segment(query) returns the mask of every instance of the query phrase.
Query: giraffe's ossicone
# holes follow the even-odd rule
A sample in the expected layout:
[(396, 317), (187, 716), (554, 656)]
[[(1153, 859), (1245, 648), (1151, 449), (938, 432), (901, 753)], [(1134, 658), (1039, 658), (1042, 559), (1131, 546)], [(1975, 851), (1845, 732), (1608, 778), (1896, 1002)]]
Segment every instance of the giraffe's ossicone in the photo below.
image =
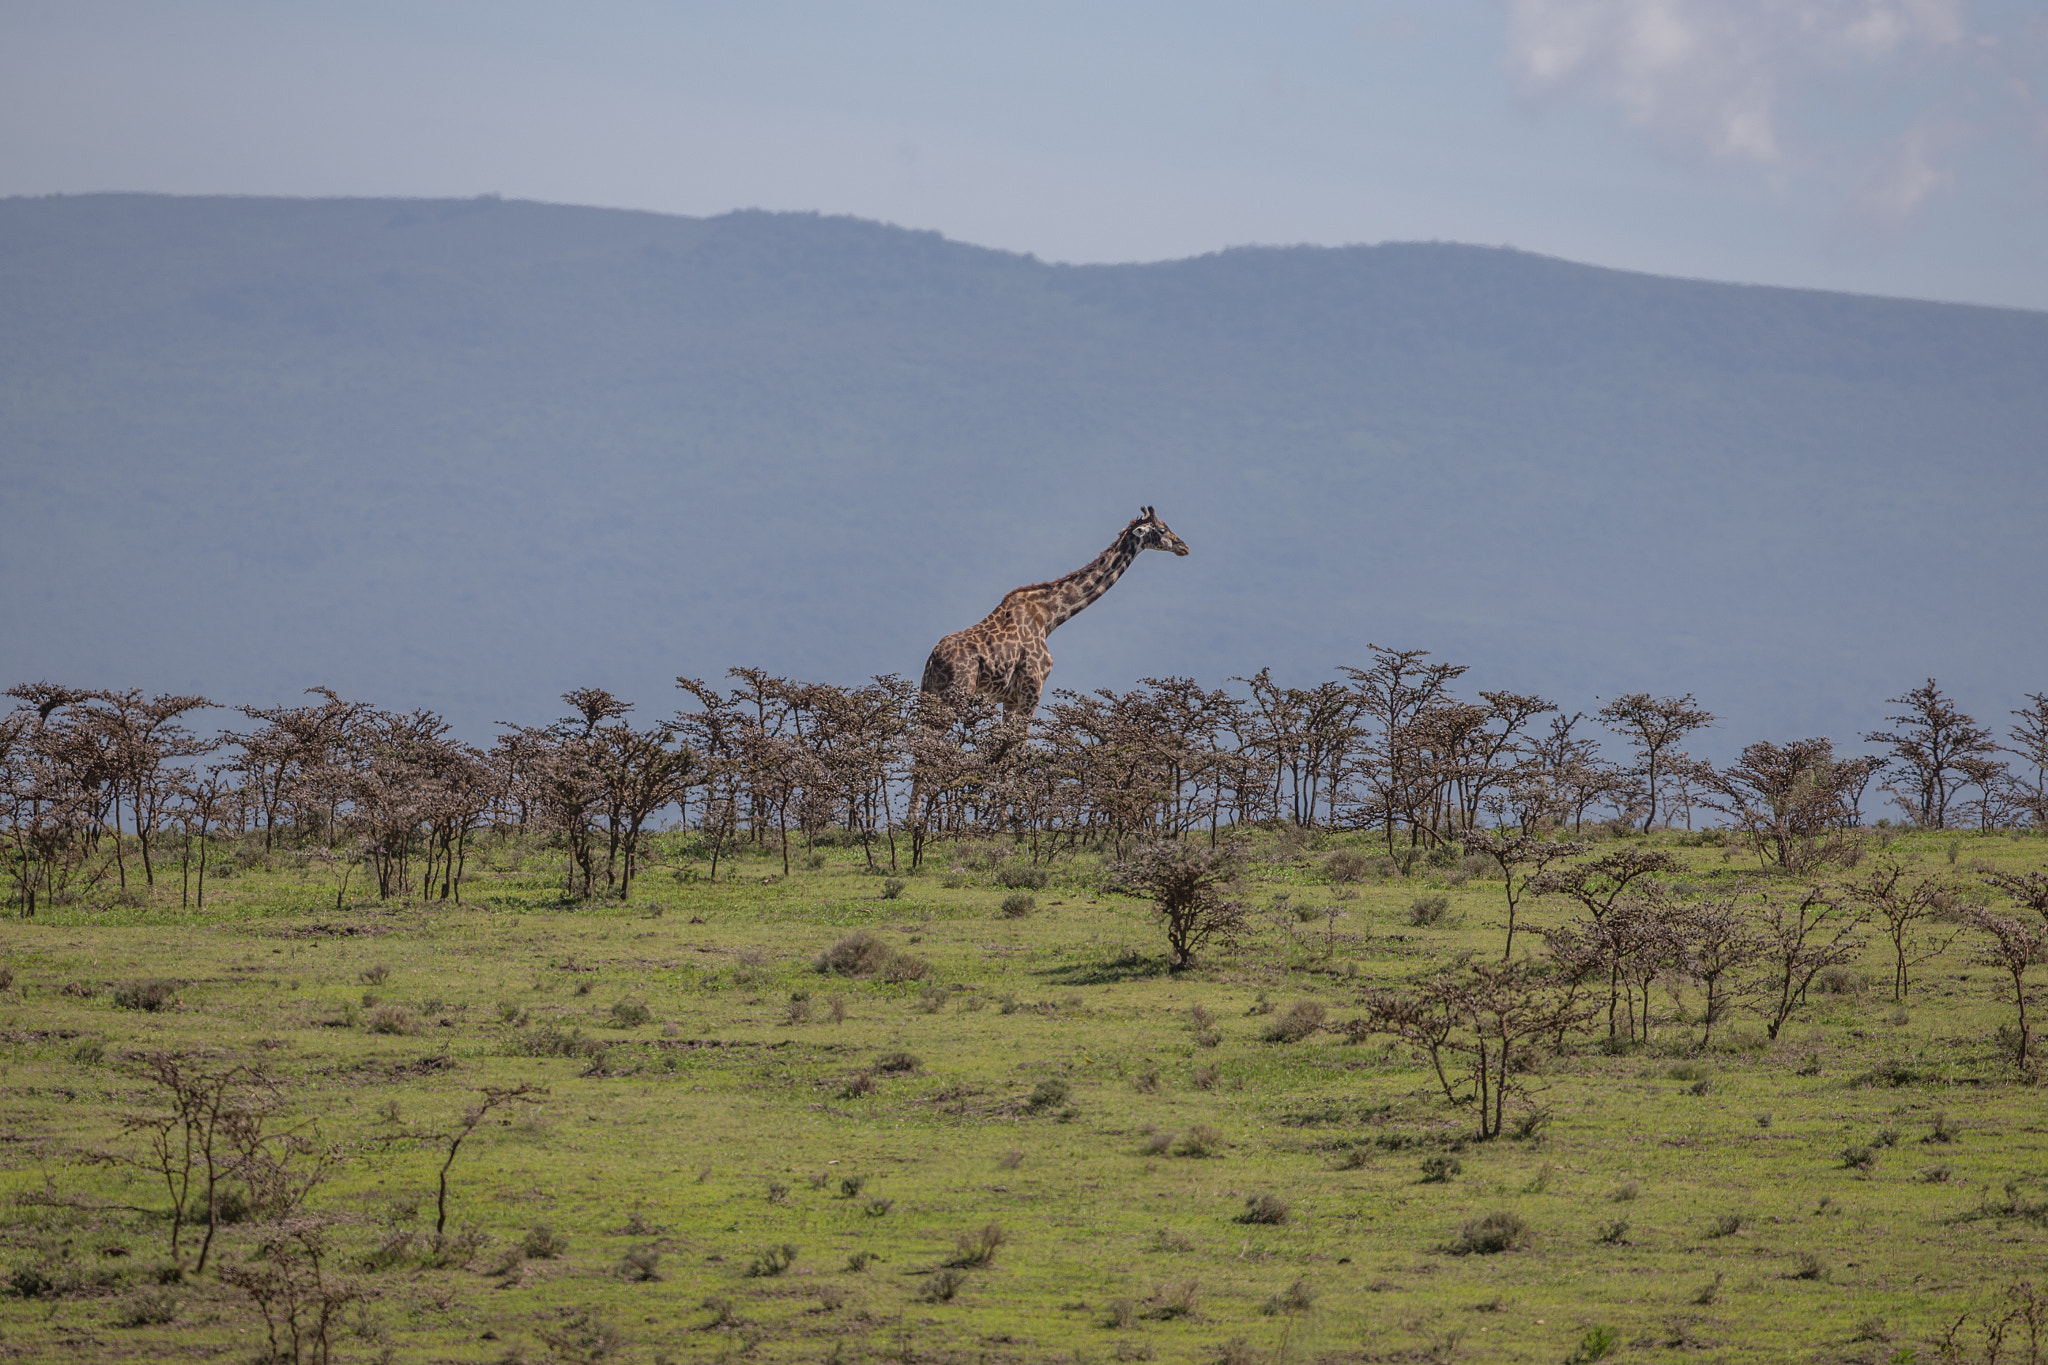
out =
[(1045, 641), (1052, 631), (1102, 596), (1144, 549), (1166, 550), (1184, 557), (1190, 548), (1161, 521), (1149, 506), (1126, 526), (1115, 542), (1085, 566), (1061, 578), (1011, 590), (985, 619), (973, 626), (943, 637), (928, 656), (921, 691), (955, 700), (967, 695), (988, 695), (1001, 701), (1008, 716), (1028, 718), (1035, 710), (1054, 662)]

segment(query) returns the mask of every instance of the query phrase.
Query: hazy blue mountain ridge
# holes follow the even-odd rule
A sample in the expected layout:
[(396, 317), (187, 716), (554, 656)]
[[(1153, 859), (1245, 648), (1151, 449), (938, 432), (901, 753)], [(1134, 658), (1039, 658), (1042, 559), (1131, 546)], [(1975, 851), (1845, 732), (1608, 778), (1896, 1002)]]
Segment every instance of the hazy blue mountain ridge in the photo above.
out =
[(1730, 720), (1701, 747), (1873, 727), (1884, 697), (1935, 673), (1987, 718), (2048, 685), (2034, 597), (2048, 500), (2048, 315), (1644, 277), (1493, 249), (1438, 244), (1241, 250), (1153, 265), (1069, 267), (855, 220), (747, 212), (707, 220), (491, 201), (305, 201), (104, 196), (0, 201), (0, 443), (5, 489), (0, 674), (271, 701), (316, 681), (390, 705), (434, 705), (480, 736), (492, 719), (541, 719), (565, 687), (597, 683), (666, 710), (671, 678), (746, 663), (837, 681), (917, 669), (935, 637), (979, 618), (1008, 587), (1076, 568), (1149, 502), (1194, 546), (1187, 560), (1153, 556), (1054, 639), (1056, 686), (1128, 685), (1144, 674), (1328, 676), (1372, 642), (1429, 648), (1472, 665), (1471, 684), (1542, 691), (1579, 708), (1621, 690), (1691, 691)]

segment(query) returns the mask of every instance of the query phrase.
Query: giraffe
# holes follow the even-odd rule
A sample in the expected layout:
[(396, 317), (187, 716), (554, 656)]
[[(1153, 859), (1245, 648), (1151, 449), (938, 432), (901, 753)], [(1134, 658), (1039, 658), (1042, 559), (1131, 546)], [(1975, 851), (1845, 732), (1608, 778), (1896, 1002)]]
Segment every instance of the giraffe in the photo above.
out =
[(1190, 550), (1147, 506), (1126, 526), (1115, 542), (1085, 566), (1061, 578), (1011, 590), (985, 619), (973, 626), (942, 637), (926, 660), (921, 692), (953, 699), (969, 694), (987, 694), (1001, 701), (1009, 718), (1029, 721), (1038, 703), (1053, 662), (1045, 641), (1051, 632), (1102, 596), (1145, 549), (1167, 550), (1182, 557)]

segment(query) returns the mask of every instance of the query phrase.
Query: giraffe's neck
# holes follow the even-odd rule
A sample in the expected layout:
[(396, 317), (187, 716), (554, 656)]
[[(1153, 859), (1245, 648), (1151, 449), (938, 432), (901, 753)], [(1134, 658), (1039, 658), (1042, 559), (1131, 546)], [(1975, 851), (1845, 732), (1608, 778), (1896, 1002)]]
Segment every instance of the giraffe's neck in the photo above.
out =
[(1082, 568), (1046, 585), (1042, 601), (1049, 633), (1101, 597), (1118, 579), (1136, 558), (1140, 548), (1135, 537), (1126, 534)]

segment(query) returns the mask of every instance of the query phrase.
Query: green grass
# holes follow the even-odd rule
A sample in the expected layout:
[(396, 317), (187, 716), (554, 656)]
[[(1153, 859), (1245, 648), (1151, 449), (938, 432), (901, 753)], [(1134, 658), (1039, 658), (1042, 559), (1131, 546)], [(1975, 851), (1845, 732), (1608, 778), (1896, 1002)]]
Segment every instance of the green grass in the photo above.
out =
[[(1144, 904), (1095, 891), (1093, 858), (1062, 865), (1028, 917), (1007, 917), (987, 876), (947, 889), (947, 854), (890, 900), (849, 850), (782, 880), (779, 859), (741, 858), (717, 886), (680, 860), (654, 866), (628, 904), (562, 905), (547, 855), (502, 843), (488, 852), (460, 907), (358, 904), (336, 914), (332, 883), (260, 857), (214, 887), (204, 916), (177, 910), (175, 889), (145, 904), (64, 908), (0, 926), (12, 986), (0, 994), (0, 1136), (0, 1348), (18, 1359), (252, 1358), (266, 1338), (250, 1299), (212, 1273), (158, 1286), (170, 1233), (161, 1186), (92, 1154), (141, 1151), (119, 1123), (153, 1101), (123, 1057), (154, 1047), (262, 1063), (287, 1081), (290, 1114), (348, 1153), (306, 1206), (331, 1222), (338, 1272), (367, 1293), (335, 1332), (336, 1360), (1121, 1360), (1587, 1359), (1709, 1344), (1719, 1360), (1931, 1358), (1941, 1328), (2048, 1255), (2048, 1132), (2041, 1091), (2018, 1082), (1991, 1038), (2013, 1009), (1963, 944), (1920, 970), (1913, 999), (1895, 1007), (1879, 942), (1866, 945), (1860, 992), (1819, 995), (1773, 1045), (1747, 1016), (1695, 1054), (1697, 992), (1669, 1001), (1654, 1044), (1616, 1053), (1581, 1045), (1528, 1079), (1549, 1121), (1529, 1140), (1467, 1141), (1475, 1123), (1405, 1051), (1323, 1032), (1268, 1040), (1300, 1001), (1352, 1018), (1359, 991), (1470, 950), (1498, 952), (1501, 885), (1488, 880), (1322, 881), (1323, 850), (1270, 845), (1247, 890), (1261, 906), (1289, 897), (1241, 950), (1172, 976)], [(440, 1141), (488, 1086), (546, 1085), (545, 1103), (493, 1109), (450, 1171), (450, 1250), (429, 1255)], [(922, 981), (820, 974), (813, 959), (854, 928), (930, 965)], [(1963, 836), (1959, 866), (2043, 867), (2048, 841)], [(1692, 883), (1712, 887), (1755, 868), (1714, 848), (1682, 848)], [(176, 984), (168, 1009), (120, 1008), (118, 987), (160, 977)], [(259, 1231), (226, 1225), (216, 1263), (243, 1266)], [(1489, 1251), (1486, 1220), (1506, 1213), (1527, 1230), (1513, 1250)], [(1451, 899), (1435, 928), (1408, 922), (1421, 894)], [(1950, 835), (1903, 842), (1944, 870)], [(1554, 923), (1561, 907), (1535, 901), (1527, 922)]]

